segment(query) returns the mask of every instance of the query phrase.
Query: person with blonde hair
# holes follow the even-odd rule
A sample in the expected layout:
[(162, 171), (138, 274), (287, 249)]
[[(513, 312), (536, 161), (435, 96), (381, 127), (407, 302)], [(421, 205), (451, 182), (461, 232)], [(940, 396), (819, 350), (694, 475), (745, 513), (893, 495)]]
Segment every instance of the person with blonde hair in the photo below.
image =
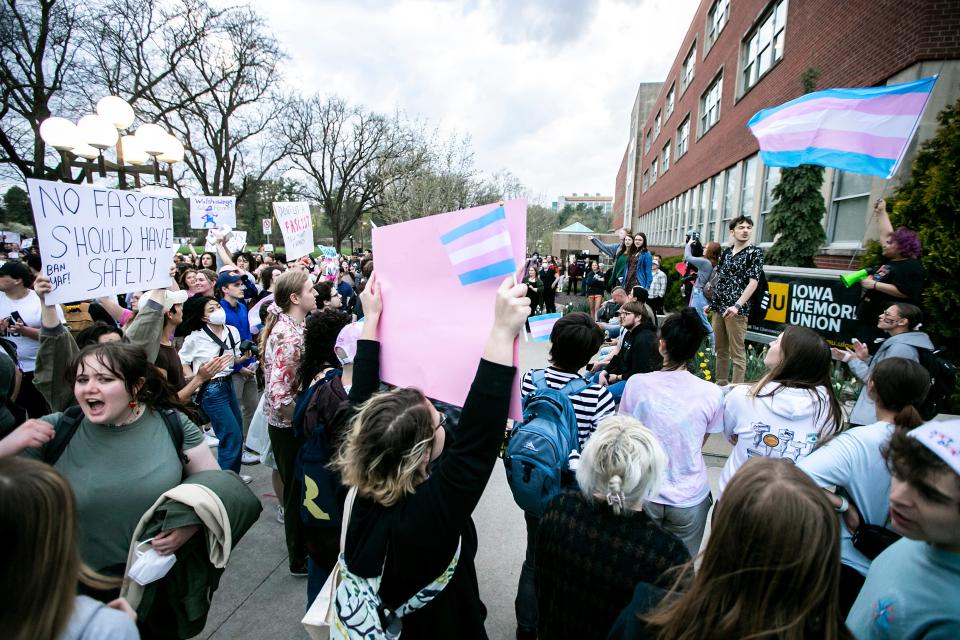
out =
[(277, 496), (283, 506), (285, 535), (290, 573), (296, 576), (307, 576), (307, 563), (302, 524), (299, 515), (300, 484), (295, 477), (295, 467), (302, 440), (292, 429), (292, 419), (299, 389), (298, 374), (303, 347), (306, 315), (316, 308), (316, 292), (307, 272), (299, 269), (290, 269), (276, 279), (274, 297), (268, 308), (268, 316), (260, 336), (260, 351), (263, 362), (266, 395), (264, 409), (272, 451), (283, 486), (283, 496)]
[(710, 536), (695, 571), (693, 561), (687, 563), (676, 578), (670, 594), (651, 582), (638, 583), (631, 604), (621, 613), (608, 637), (612, 640), (643, 639), (674, 640), (773, 638), (788, 640), (852, 640), (839, 609), (840, 553), (839, 529), (836, 515), (824, 492), (791, 462), (779, 459), (754, 458), (748, 461), (731, 481), (724, 496), (715, 509)]
[[(351, 488), (345, 515), (345, 545), (338, 564), (345, 583), (375, 593), (381, 602), (385, 620), (355, 620), (367, 608), (345, 601), (343, 583), (337, 593), (337, 616), (353, 637), (363, 623), (362, 636), (378, 638), (381, 627), (395, 629), (402, 624), (403, 637), (423, 639), (440, 638), (485, 639), (486, 610), (480, 599), (474, 559), (479, 541), (471, 517), (495, 465), (503, 434), (516, 369), (513, 365), (513, 345), (529, 314), (525, 285), (513, 285), (505, 278), (497, 292), (493, 325), (473, 383), (464, 404), (454, 439), (444, 428), (446, 420), (417, 388), (399, 388), (374, 395), (357, 412), (335, 464), (345, 486)], [(378, 356), (376, 335), (380, 306), (378, 294), (364, 299), (365, 321), (357, 351), (358, 359)]]
[(119, 640), (136, 640), (140, 637), (134, 622), (136, 615), (125, 600), (119, 599), (105, 605), (85, 595), (76, 595), (78, 581), (94, 589), (110, 588), (106, 578), (93, 572), (81, 561), (78, 542), (79, 535), (76, 501), (69, 484), (53, 467), (36, 461), (14, 458), (0, 459), (0, 591), (5, 595), (0, 601), (0, 628), (7, 640), (57, 639), (62, 640), (97, 640), (104, 638)]
[(536, 570), (539, 611), (538, 635), (542, 638), (604, 638), (619, 613), (629, 601), (631, 587), (639, 582), (648, 582), (666, 588), (671, 583), (664, 579), (671, 569), (681, 565), (691, 558), (682, 540), (658, 526), (645, 511), (645, 502), (657, 494), (667, 463), (667, 456), (655, 435), (634, 418), (627, 416), (612, 416), (603, 420), (584, 448), (576, 473), (579, 490), (562, 493), (551, 502), (540, 522), (537, 538)]

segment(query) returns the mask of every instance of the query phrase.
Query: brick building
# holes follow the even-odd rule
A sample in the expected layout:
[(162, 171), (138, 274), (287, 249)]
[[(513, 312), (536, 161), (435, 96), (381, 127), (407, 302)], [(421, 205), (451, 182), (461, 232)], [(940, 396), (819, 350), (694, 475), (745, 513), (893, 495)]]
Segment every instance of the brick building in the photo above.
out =
[(615, 209), (634, 231), (646, 231), (651, 244), (666, 254), (678, 253), (687, 229), (698, 229), (703, 238), (727, 242), (726, 222), (743, 212), (756, 221), (756, 237), (761, 246), (769, 246), (773, 239), (763, 223), (772, 205), (771, 191), (779, 180), (779, 168), (764, 166), (746, 122), (760, 109), (782, 104), (802, 94), (800, 77), (810, 67), (820, 72), (816, 88), (880, 86), (940, 75), (915, 139), (898, 175), (889, 181), (827, 168), (822, 189), (828, 213), (824, 222), (828, 240), (817, 260), (821, 266), (846, 267), (875, 232), (870, 225), (872, 202), (905, 176), (917, 145), (935, 133), (937, 112), (960, 97), (960, 1), (952, 0), (702, 0), (667, 77), (639, 121), (636, 103), (631, 118), (631, 137), (616, 180)]

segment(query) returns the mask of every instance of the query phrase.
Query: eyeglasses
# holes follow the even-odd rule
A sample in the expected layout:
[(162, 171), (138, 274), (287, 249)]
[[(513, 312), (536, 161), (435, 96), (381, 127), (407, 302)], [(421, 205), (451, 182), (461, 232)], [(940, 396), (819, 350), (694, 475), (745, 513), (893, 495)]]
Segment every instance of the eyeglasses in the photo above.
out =
[(636, 315), (635, 313), (631, 312), (624, 311), (620, 311), (619, 313), (618, 311), (618, 316), (622, 317), (628, 315)]
[(435, 431), (439, 429), (444, 427), (447, 421), (447, 415), (443, 413), (440, 413), (438, 423), (435, 428)]

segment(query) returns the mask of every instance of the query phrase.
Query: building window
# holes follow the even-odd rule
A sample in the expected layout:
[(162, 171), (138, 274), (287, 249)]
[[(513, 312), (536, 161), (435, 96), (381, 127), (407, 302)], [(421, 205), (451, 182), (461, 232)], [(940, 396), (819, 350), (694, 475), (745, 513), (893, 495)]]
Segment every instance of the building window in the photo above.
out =
[(646, 134), (644, 146), (644, 154), (648, 153), (651, 147), (652, 139), (652, 130), (648, 130)]
[(737, 180), (738, 174), (738, 165), (734, 164), (727, 172), (727, 177), (724, 194), (723, 211), (723, 218), (724, 224), (721, 230), (721, 237), (726, 227), (726, 222), (730, 221), (734, 216), (734, 207), (737, 188), (738, 184)]
[(727, 22), (729, 18), (729, 10), (730, 0), (715, 0), (712, 5), (707, 15), (706, 43), (707, 47), (713, 44), (716, 40)]
[(677, 159), (684, 155), (688, 150), (690, 130), (690, 117), (689, 113), (677, 129), (677, 151), (676, 155)]
[(661, 113), (662, 112), (658, 111), (655, 117), (654, 126), (654, 130), (653, 137), (656, 138), (660, 134), (661, 128)]
[(710, 182), (708, 180), (701, 183), (700, 190), (700, 204), (699, 215), (697, 221), (697, 228), (701, 234), (701, 241), (708, 239), (709, 233), (707, 225), (709, 214), (709, 207), (710, 203), (709, 196)]
[(652, 162), (650, 168), (650, 185), (653, 186), (656, 182), (658, 175), (658, 159), (655, 157)]
[(772, 190), (780, 183), (781, 172), (779, 167), (765, 167), (764, 172), (764, 183), (760, 214), (761, 220), (761, 231), (760, 242), (774, 242), (773, 232), (768, 222), (767, 214), (771, 211), (775, 202), (773, 197)]
[(756, 167), (757, 156), (752, 156), (744, 161), (741, 182), (740, 215), (751, 216), (753, 211)]
[(666, 97), (666, 102), (665, 106), (666, 116), (669, 117), (672, 113), (674, 109), (675, 103), (675, 85), (671, 85)]
[(646, 192), (649, 186), (649, 170), (643, 171), (642, 180), (642, 192)]
[(835, 176), (828, 237), (831, 243), (846, 242), (853, 242), (858, 244), (862, 241), (865, 230), (865, 220), (868, 207), (872, 178), (868, 175), (838, 171)]
[(700, 124), (698, 132), (698, 136), (702, 136), (719, 121), (720, 114), (722, 83), (723, 77), (721, 72), (713, 81), (701, 97), (700, 104)]
[(661, 156), (661, 174), (665, 173), (669, 169), (670, 163), (670, 156), (671, 142), (669, 139), (666, 144), (663, 146)]
[(721, 200), (723, 193), (723, 171), (714, 176), (711, 180), (711, 189), (710, 216), (708, 221), (707, 238), (713, 237), (716, 232), (717, 223), (720, 218)]
[(782, 58), (784, 50), (784, 41), (787, 12), (787, 0), (777, 0), (760, 19), (755, 27), (746, 37), (743, 42), (742, 62), (743, 66), (742, 77), (743, 92), (747, 90), (756, 84), (776, 62)]
[(694, 78), (696, 55), (696, 43), (694, 43), (684, 60), (681, 73), (681, 91), (685, 90)]

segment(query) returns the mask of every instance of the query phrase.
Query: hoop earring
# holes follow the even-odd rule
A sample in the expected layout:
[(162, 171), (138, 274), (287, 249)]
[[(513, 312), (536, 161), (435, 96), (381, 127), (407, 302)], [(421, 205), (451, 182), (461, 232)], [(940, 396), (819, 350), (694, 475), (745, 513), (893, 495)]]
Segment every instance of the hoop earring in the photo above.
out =
[(132, 401), (128, 402), (128, 407), (132, 410), (136, 408), (138, 404), (136, 400), (130, 400)]

